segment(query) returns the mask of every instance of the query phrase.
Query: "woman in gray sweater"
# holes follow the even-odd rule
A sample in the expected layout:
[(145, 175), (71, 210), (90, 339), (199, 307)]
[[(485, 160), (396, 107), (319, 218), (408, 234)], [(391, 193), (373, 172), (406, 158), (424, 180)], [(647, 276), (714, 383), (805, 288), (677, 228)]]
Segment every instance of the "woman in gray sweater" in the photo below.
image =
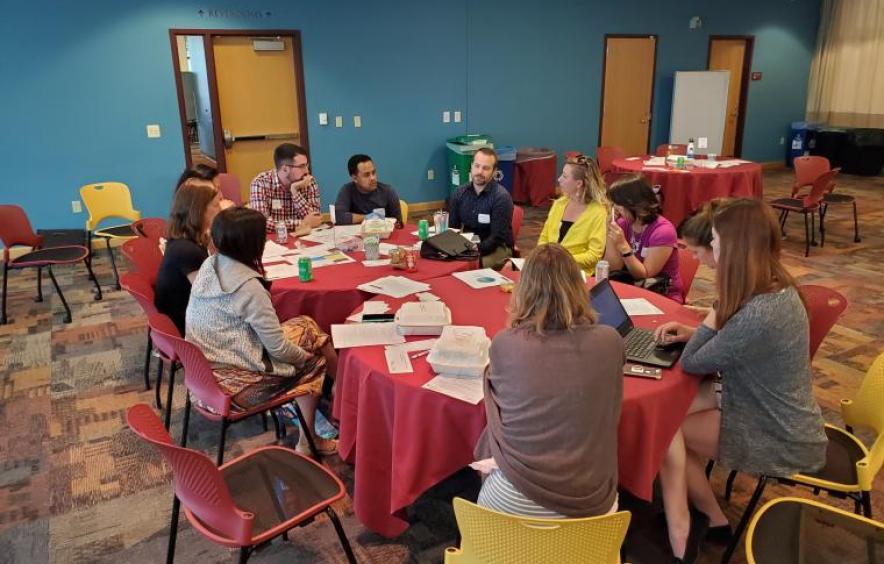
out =
[[(205, 260), (194, 279), (186, 314), (186, 339), (197, 345), (212, 364), (219, 385), (231, 397), (233, 408), (245, 409), (297, 388), (306, 392), (295, 399), (301, 409), (308, 429), (314, 429), (314, 416), (325, 375), (334, 378), (337, 358), (329, 338), (310, 317), (300, 316), (280, 323), (270, 299), (269, 284), (264, 278), (261, 259), (266, 239), (266, 218), (257, 211), (239, 207), (225, 210), (216, 216), (211, 229), (212, 240), (218, 252)], [(322, 455), (336, 451), (336, 442), (315, 437), (314, 442)], [(308, 453), (306, 436), (302, 431), (297, 449)]]
[(710, 540), (729, 541), (729, 525), (703, 472), (707, 459), (716, 459), (729, 468), (776, 477), (817, 470), (825, 464), (827, 442), (822, 414), (813, 396), (812, 377), (808, 352), (809, 327), (806, 311), (794, 281), (780, 262), (780, 231), (772, 210), (761, 200), (738, 199), (721, 206), (714, 215), (712, 248), (717, 266), (718, 303), (696, 330), (678, 323), (663, 324), (656, 332), (662, 342), (688, 341), (680, 361), (685, 372), (702, 375), (720, 373), (722, 390), (720, 411), (708, 398), (698, 397), (675, 438), (660, 473), (671, 546), (675, 557), (689, 563), (696, 557), (698, 546), (686, 546), (690, 527), (688, 501), (710, 518)]

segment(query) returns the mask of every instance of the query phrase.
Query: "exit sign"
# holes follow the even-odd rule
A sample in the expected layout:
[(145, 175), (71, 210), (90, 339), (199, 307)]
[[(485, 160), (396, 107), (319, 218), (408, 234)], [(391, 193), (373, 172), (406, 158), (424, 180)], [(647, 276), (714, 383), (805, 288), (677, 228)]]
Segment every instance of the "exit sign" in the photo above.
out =
[(751, 75), (751, 80), (754, 81), (760, 81), (762, 78), (762, 72), (752, 72)]

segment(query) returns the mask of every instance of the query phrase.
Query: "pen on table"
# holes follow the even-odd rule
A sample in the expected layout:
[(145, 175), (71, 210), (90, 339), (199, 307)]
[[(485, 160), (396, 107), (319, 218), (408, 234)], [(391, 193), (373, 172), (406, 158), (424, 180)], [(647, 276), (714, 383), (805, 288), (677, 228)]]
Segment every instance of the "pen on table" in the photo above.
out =
[(429, 352), (429, 350), (419, 351), (421, 352), (412, 353), (409, 357), (410, 359), (414, 359), (427, 355)]

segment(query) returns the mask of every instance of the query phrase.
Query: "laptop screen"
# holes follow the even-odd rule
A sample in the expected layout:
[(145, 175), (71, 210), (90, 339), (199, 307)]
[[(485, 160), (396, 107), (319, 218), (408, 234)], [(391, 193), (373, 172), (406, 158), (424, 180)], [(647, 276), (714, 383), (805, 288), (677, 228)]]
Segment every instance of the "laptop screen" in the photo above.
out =
[(631, 320), (626, 311), (608, 280), (604, 280), (595, 284), (590, 291), (590, 298), (592, 307), (599, 315), (599, 323), (613, 327), (623, 336), (629, 333), (633, 326)]

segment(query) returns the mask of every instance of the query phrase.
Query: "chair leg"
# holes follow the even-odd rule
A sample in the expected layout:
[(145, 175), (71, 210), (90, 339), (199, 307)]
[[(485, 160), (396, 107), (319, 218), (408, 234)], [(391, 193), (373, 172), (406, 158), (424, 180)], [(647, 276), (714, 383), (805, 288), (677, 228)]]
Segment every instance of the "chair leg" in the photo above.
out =
[(819, 214), (820, 238), (821, 236), (820, 246), (824, 248), (825, 242), (825, 217), (827, 213), (828, 209), (828, 205), (822, 205), (819, 210)]
[(169, 539), (167, 549), (166, 564), (173, 564), (174, 560), (175, 547), (177, 538), (177, 534), (180, 506), (180, 501), (176, 494), (173, 500), (173, 505), (169, 533)]
[(810, 214), (811, 238), (811, 246), (818, 246), (818, 243), (816, 239), (816, 215), (813, 211)]
[(861, 502), (861, 498), (852, 497), (854, 504), (854, 513), (858, 515), (861, 515), (863, 510)]
[(788, 215), (789, 211), (784, 209), (781, 213), (780, 220), (781, 235), (785, 238), (786, 236), (785, 225)]
[(767, 477), (763, 475), (760, 476), (755, 490), (734, 532), (733, 539), (724, 553), (721, 560), (722, 564), (727, 564), (730, 560), (751, 517), (758, 503), (765, 488)]
[(120, 286), (119, 276), (112, 247), (111, 248), (110, 238), (105, 238), (107, 249), (110, 257), (112, 268), (114, 274), (114, 278), (115, 284), (114, 286), (116, 290), (121, 290), (121, 284)]
[(150, 328), (148, 328), (147, 333), (147, 338), (146, 351), (144, 365), (144, 374), (145, 390), (150, 390), (151, 388), (149, 374), (150, 364), (152, 349), (152, 340), (151, 335)]
[(90, 229), (87, 233), (86, 243), (88, 254), (85, 260), (87, 262), (89, 273), (90, 278), (92, 281), (97, 283), (97, 279), (94, 274), (91, 268), (92, 262), (93, 249), (92, 240), (92, 233)]
[(2, 300), (2, 308), (0, 308), (0, 324), (6, 324), (7, 322), (6, 310), (7, 294), (7, 288), (8, 266), (5, 260), (3, 264), (2, 289), (2, 297), (0, 297), (0, 300)]
[(177, 369), (177, 363), (173, 361), (170, 364), (169, 377), (167, 387), (167, 395), (165, 409), (164, 426), (167, 431), (170, 429), (171, 421), (172, 402), (173, 398), (175, 373)]
[(261, 413), (262, 424), (264, 432), (266, 432), (269, 430), (267, 412), (265, 411)]
[(331, 507), (327, 507), (325, 510), (333, 524), (340, 542), (350, 564), (356, 564), (357, 561), (341, 524), (337, 515)]
[(185, 406), (184, 417), (182, 425), (182, 432), (180, 442), (180, 447), (186, 447), (188, 435), (190, 414), (191, 410), (191, 401), (189, 392), (185, 392), (186, 399)]
[(852, 202), (853, 209), (854, 225), (854, 229), (855, 233), (854, 242), (858, 243), (862, 241), (861, 240), (858, 229), (858, 222), (857, 207), (856, 201)]
[(226, 417), (222, 419), (221, 431), (218, 451), (217, 458), (217, 462), (216, 466), (220, 466), (223, 462), (226, 437), (227, 432), (229, 425), (229, 421)]
[(92, 270), (91, 265), (91, 259), (87, 257), (88, 258), (83, 260), (89, 274), (89, 278), (92, 280), (95, 286), (95, 294), (94, 301), (100, 301), (103, 297), (100, 285)]
[(313, 437), (313, 430), (308, 427), (302, 412), (296, 401), (292, 401), (291, 403), (294, 407), (300, 426), (300, 432), (305, 434), (309, 447), (314, 459), (321, 462), (321, 458), (315, 444)]
[(38, 303), (43, 302), (42, 283), (42, 267), (37, 267), (37, 296), (34, 301)]
[(157, 373), (155, 385), (155, 402), (157, 410), (163, 408), (161, 400), (161, 390), (162, 378), (164, 370), (164, 363), (162, 359), (158, 359), (157, 365)]
[(715, 460), (711, 459), (710, 459), (707, 464), (706, 466), (705, 473), (707, 479), (709, 478), (713, 469), (715, 465)]
[(867, 518), (872, 519), (872, 508), (870, 495), (870, 491), (862, 491), (861, 496), (863, 515)]
[(805, 257), (808, 257), (811, 243), (811, 236), (809, 222), (809, 214), (805, 212), (804, 214), (805, 232), (805, 239), (806, 245)]
[(734, 482), (737, 475), (737, 471), (732, 469), (729, 474), (726, 482), (725, 491), (725, 499), (730, 502)]
[(72, 319), (72, 316), (70, 308), (59, 286), (55, 277), (51, 266), (47, 266), (47, 268), (49, 275), (57, 294), (61, 301), (65, 309), (64, 323), (71, 323)]
[(239, 554), (239, 558), (238, 560), (239, 564), (244, 564), (247, 562), (250, 555), (250, 551), (249, 547), (241, 547)]

